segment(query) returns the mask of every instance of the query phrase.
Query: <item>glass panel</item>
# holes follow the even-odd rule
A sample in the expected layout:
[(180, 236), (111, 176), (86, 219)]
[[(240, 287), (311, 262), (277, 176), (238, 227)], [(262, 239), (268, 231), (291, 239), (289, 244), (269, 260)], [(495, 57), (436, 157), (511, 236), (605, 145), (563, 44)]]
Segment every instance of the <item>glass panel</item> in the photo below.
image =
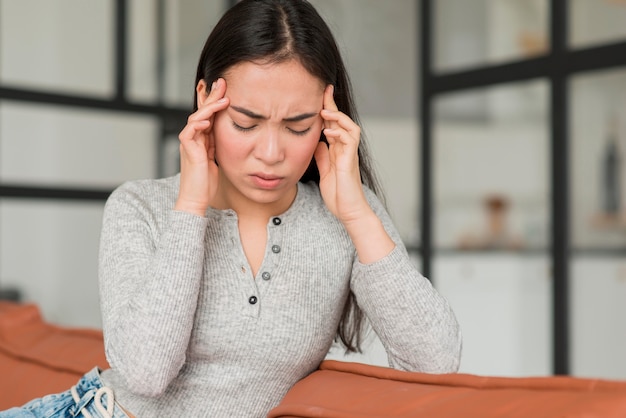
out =
[(572, 191), (571, 227), (573, 246), (579, 249), (626, 249), (626, 70), (612, 70), (573, 77), (571, 83), (572, 90), (571, 119)]
[(212, 29), (226, 9), (226, 1), (216, 1), (186, 2), (177, 1), (173, 2), (165, 2), (166, 47), (165, 56), (165, 102), (171, 105), (191, 106), (193, 98), (196, 69), (201, 51), (205, 41)]
[(97, 268), (98, 248), (103, 208), (103, 203), (70, 203), (10, 200), (5, 199), (0, 202), (0, 286), (19, 290), (24, 301), (37, 303), (46, 319), (54, 323), (71, 326), (101, 327), (98, 295)]
[(437, 288), (449, 302), (454, 310), (463, 332), (463, 354), (459, 372), (486, 375), (514, 376), (547, 375), (551, 374), (551, 328), (549, 260), (547, 256), (532, 254), (521, 256), (510, 254), (484, 254), (449, 254), (436, 256), (433, 264)]
[(415, 162), (419, 160), (418, 125), (415, 119), (395, 119), (373, 118), (368, 117), (363, 119), (362, 124), (369, 140), (370, 151), (375, 160), (382, 187), (385, 195), (388, 210), (406, 245), (415, 250), (419, 243), (418, 218), (418, 197), (420, 176), (418, 170), (419, 165)]
[(548, 241), (549, 150), (547, 104), (548, 88), (544, 81), (531, 82), (443, 96), (435, 102), (435, 120), (433, 125), (435, 230), (434, 242), (437, 247), (451, 249), (545, 249)]
[(491, 64), (545, 54), (549, 47), (548, 23), (549, 17), (549, 5), (547, 0), (467, 0), (463, 1), (451, 0), (433, 0), (434, 24), (434, 68), (438, 71), (447, 71), (487, 64)]
[(163, 147), (163, 155), (162, 153), (163, 160), (162, 165), (163, 171), (162, 176), (166, 177), (174, 175), (180, 171), (180, 142), (178, 138), (179, 137), (171, 136), (165, 140)]
[(383, 116), (395, 118), (414, 118), (417, 113), (416, 109), (418, 89), (418, 35), (417, 30), (418, 2), (407, 0), (382, 1), (378, 0), (347, 0), (337, 1), (315, 0), (311, 2), (327, 22), (337, 40), (351, 77), (360, 114), (371, 116)]
[(569, 42), (572, 47), (580, 47), (593, 46), (594, 44), (626, 40), (626, 1), (622, 0), (598, 0), (594, 1), (586, 0), (570, 0), (570, 37)]
[(574, 374), (582, 376), (625, 379), (626, 369), (621, 361), (626, 348), (626, 338), (623, 333), (617, 332), (622, 326), (626, 296), (626, 264), (623, 257), (626, 252), (626, 134), (626, 71), (621, 69), (574, 76), (571, 81), (571, 182), (571, 220), (570, 224), (573, 247), (576, 255), (573, 260), (571, 269), (572, 277), (572, 370)]
[(551, 314), (550, 310), (551, 280), (548, 251), (549, 211), (549, 151), (548, 86), (544, 80), (528, 82), (442, 96), (435, 102), (433, 131), (434, 171), (434, 243), (437, 250), (433, 262), (434, 284), (450, 302), (458, 317), (464, 334), (464, 352), (460, 370), (467, 373), (520, 376), (551, 373)]
[(133, 101), (155, 102), (159, 99), (158, 82), (157, 39), (157, 0), (134, 0), (126, 3), (128, 7), (128, 43), (127, 47), (128, 73), (128, 98)]
[(571, 320), (572, 326), (572, 373), (578, 376), (614, 379), (626, 379), (626, 364), (623, 360), (626, 349), (626, 335), (623, 331), (626, 314), (626, 265), (623, 254), (615, 256), (582, 255), (575, 258), (572, 264)]
[(114, 93), (113, 54), (113, 2), (87, 2), (80, 0), (60, 0), (52, 2), (34, 0), (0, 1), (0, 80), (3, 84), (34, 89), (43, 89), (62, 92), (103, 96), (110, 96)]
[(111, 112), (106, 113), (49, 106), (18, 104), (4, 102), (0, 108), (0, 179), (6, 183), (34, 183), (38, 185), (64, 185), (94, 187), (111, 187), (131, 178), (155, 177), (156, 169), (158, 123), (151, 117), (133, 116)]

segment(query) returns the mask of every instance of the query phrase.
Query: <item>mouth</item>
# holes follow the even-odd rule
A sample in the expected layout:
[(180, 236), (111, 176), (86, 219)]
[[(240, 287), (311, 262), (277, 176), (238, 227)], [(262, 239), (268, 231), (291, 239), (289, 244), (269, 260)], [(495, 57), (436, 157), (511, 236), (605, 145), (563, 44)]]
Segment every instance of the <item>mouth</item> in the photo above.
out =
[(264, 189), (273, 189), (278, 187), (282, 182), (284, 178), (279, 176), (274, 175), (265, 173), (255, 173), (250, 175), (253, 183), (258, 187)]

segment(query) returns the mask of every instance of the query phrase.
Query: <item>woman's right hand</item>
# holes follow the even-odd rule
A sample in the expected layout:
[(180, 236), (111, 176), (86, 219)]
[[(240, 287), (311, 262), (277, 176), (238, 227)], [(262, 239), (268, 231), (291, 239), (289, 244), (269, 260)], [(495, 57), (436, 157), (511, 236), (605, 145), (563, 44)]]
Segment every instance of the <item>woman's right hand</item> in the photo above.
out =
[(224, 96), (226, 91), (226, 84), (224, 79), (220, 78), (213, 83), (208, 95), (206, 91), (206, 86), (202, 81), (198, 88), (199, 106), (197, 111), (189, 116), (187, 123), (179, 135), (180, 145), (181, 171), (179, 195), (174, 209), (189, 212), (202, 216), (206, 216), (206, 211), (216, 192), (218, 185), (218, 169), (215, 159), (215, 139), (212, 131), (214, 115), (218, 112), (228, 107), (230, 101)]

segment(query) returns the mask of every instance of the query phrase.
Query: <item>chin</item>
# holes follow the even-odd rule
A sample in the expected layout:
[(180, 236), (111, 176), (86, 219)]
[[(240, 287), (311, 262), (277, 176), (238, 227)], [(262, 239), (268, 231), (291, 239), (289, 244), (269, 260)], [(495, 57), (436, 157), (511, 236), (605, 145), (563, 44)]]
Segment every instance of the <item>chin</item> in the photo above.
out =
[[(278, 189), (253, 189), (243, 195), (250, 201), (259, 204), (277, 204), (281, 203), (285, 199), (296, 197), (295, 196), (295, 192), (293, 195), (291, 191), (295, 185), (291, 187), (282, 188)], [(291, 204), (291, 198), (288, 204)]]

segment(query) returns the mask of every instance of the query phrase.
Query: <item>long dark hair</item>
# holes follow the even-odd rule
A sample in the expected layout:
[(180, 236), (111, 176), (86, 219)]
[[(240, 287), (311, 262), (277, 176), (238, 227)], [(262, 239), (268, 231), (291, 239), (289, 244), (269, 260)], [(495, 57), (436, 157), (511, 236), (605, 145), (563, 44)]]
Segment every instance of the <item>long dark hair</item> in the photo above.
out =
[[(351, 84), (337, 45), (330, 29), (312, 5), (307, 0), (243, 0), (228, 10), (217, 24), (207, 39), (200, 57), (194, 87), (203, 79), (209, 87), (215, 79), (223, 76), (232, 66), (242, 62), (278, 63), (295, 59), (311, 74), (327, 84), (334, 85), (334, 98), (339, 110), (349, 116), (355, 123), (360, 124), (353, 97)], [(336, 334), (348, 351), (359, 351), (364, 331), (364, 315), (358, 306), (354, 295), (350, 293)], [(358, 149), (359, 164), (362, 182), (380, 196), (381, 191), (373, 170), (365, 141), (362, 137)], [(313, 181), (319, 183), (319, 173), (314, 157), (300, 181), (304, 182)], [(194, 113), (197, 109), (197, 91), (194, 96)], [(322, 133), (320, 139), (326, 141)]]

